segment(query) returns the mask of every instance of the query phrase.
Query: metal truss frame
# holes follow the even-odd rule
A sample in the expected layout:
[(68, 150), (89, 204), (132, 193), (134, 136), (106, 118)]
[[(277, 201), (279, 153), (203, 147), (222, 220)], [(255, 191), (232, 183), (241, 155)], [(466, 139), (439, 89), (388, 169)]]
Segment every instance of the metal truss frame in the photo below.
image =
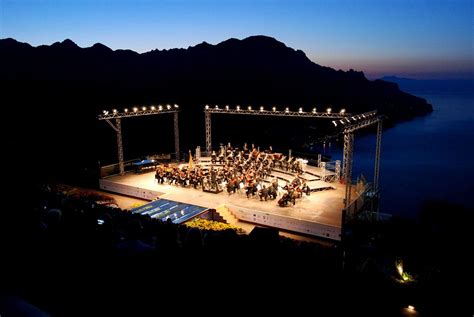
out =
[[(104, 120), (109, 124), (116, 133), (118, 153), (119, 171), (120, 175), (124, 175), (125, 171), (124, 166), (124, 157), (121, 119), (123, 118), (144, 116), (165, 114), (169, 113), (173, 113), (174, 129), (174, 141), (176, 157), (178, 161), (180, 160), (179, 137), (179, 105), (168, 105), (164, 106), (158, 105), (160, 106), (140, 107), (133, 107), (130, 112), (129, 109), (124, 109), (121, 113), (115, 109), (109, 112), (109, 111), (104, 110), (102, 114), (98, 116), (98, 120)], [(111, 121), (111, 119), (115, 119), (115, 126)]]
[[(349, 206), (351, 201), (351, 191), (354, 143), (354, 134), (357, 130), (365, 128), (374, 124), (378, 124), (377, 135), (376, 153), (374, 171), (374, 187), (377, 191), (378, 189), (380, 158), (380, 152), (382, 128), (381, 124), (383, 117), (378, 115), (376, 110), (354, 115), (341, 110), (340, 112), (333, 112), (329, 109), (325, 112), (317, 112), (315, 108), (308, 112), (301, 108), (297, 111), (290, 111), (288, 107), (283, 110), (279, 110), (275, 107), (270, 110), (266, 110), (262, 107), (255, 109), (249, 106), (247, 109), (242, 109), (239, 105), (235, 108), (230, 108), (229, 106), (221, 107), (217, 105), (213, 107), (206, 105), (204, 110), (205, 116), (205, 126), (206, 150), (209, 154), (212, 150), (212, 141), (211, 114), (223, 114), (244, 115), (267, 116), (292, 117), (315, 118), (338, 119), (332, 121), (335, 127), (341, 127), (344, 138), (344, 144), (342, 166), (337, 166), (335, 180), (343, 179), (346, 184), (346, 190), (344, 202), (345, 209)], [(322, 164), (319, 156), (318, 158), (318, 164)]]
[(211, 114), (226, 114), (243, 115), (266, 116), (291, 117), (314, 118), (341, 119), (346, 119), (351, 117), (351, 113), (346, 113), (344, 109), (339, 112), (332, 112), (332, 108), (328, 108), (325, 112), (318, 112), (316, 108), (314, 108), (310, 111), (306, 111), (302, 108), (299, 108), (298, 111), (291, 111), (288, 107), (283, 110), (279, 110), (275, 107), (270, 110), (266, 110), (262, 107), (254, 109), (250, 106), (245, 109), (238, 106), (235, 108), (230, 108), (229, 106), (221, 107), (217, 105), (213, 107), (206, 105), (204, 110), (205, 116), (205, 126), (206, 150), (209, 154), (212, 150), (212, 141), (211, 118)]

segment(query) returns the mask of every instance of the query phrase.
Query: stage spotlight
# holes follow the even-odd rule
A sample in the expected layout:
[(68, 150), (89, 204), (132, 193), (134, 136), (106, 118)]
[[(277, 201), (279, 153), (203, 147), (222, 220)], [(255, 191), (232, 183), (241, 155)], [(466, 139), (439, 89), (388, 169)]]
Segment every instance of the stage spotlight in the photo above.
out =
[(219, 106), (217, 105), (215, 105), (215, 109), (219, 109)]
[(332, 121), (332, 123), (333, 123), (336, 128), (337, 126), (337, 122), (336, 121)]
[(226, 110), (229, 110), (229, 106), (227, 104), (225, 107)]
[(252, 109), (252, 107), (250, 106), (248, 106), (248, 110), (251, 111)]
[(124, 111), (126, 113), (128, 113), (128, 108), (125, 108)]
[(116, 114), (118, 112), (117, 109), (113, 109), (113, 113)]
[(345, 124), (345, 121), (341, 119), (341, 120), (338, 121), (343, 125)]
[(236, 110), (239, 111), (240, 111), (240, 107), (241, 106), (237, 105)]
[(346, 119), (347, 123), (350, 123), (350, 121), (347, 117)]
[(362, 117), (365, 118), (366, 118), (365, 114), (362, 114)]
[(260, 108), (260, 111), (264, 111), (264, 107), (262, 105)]
[(209, 107), (208, 105), (205, 105), (205, 108), (206, 110), (210, 108)]
[(357, 119), (357, 118), (353, 116), (352, 118), (351, 116), (352, 120), (356, 121)]
[(285, 109), (286, 114), (287, 113), (289, 113), (289, 108), (287, 106)]
[(179, 105), (175, 104), (174, 105), (175, 108), (179, 108)]
[(331, 108), (327, 108), (326, 110), (328, 114), (331, 113), (332, 109)]
[(303, 108), (300, 107), (299, 109), (299, 113), (302, 113), (303, 112)]
[(341, 114), (344, 114), (346, 111), (343, 107), (340, 111)]
[(143, 111), (146, 111), (147, 109), (144, 105), (142, 108)]
[(103, 110), (103, 114), (105, 115), (107, 111), (105, 110)]
[(168, 106), (166, 106), (168, 110), (172, 107), (168, 104), (166, 105)]
[(411, 311), (415, 311), (415, 307), (412, 305), (408, 305), (407, 309)]
[(317, 108), (313, 108), (312, 111), (314, 113), (318, 112), (317, 111)]
[(138, 111), (138, 108), (137, 107), (133, 107), (133, 111), (136, 112)]
[(154, 110), (152, 111), (156, 110), (156, 107), (155, 106), (151, 106), (151, 110)]
[(163, 108), (160, 104), (158, 109), (160, 112)]
[(276, 107), (273, 107), (272, 110), (275, 111), (276, 111)]

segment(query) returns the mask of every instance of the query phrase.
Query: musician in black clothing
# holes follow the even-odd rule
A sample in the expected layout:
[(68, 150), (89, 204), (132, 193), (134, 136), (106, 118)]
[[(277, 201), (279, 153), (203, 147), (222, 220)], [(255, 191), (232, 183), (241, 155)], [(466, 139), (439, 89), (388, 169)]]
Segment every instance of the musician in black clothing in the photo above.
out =
[(209, 186), (213, 189), (217, 189), (216, 175), (216, 171), (211, 167), (210, 173), (211, 179), (211, 186)]
[(307, 182), (303, 181), (302, 188), (302, 192), (306, 194), (308, 196), (309, 196), (311, 191), (309, 187), (306, 183)]

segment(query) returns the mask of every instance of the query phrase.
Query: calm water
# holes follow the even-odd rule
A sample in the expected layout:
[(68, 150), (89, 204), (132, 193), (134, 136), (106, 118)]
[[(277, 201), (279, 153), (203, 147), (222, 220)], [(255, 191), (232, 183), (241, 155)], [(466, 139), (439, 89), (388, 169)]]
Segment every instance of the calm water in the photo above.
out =
[[(382, 192), (381, 211), (393, 214), (397, 214), (407, 217), (416, 217), (420, 204), (426, 199), (441, 199), (467, 205), (469, 197), (474, 196), (474, 95), (441, 95), (431, 94), (419, 96), (427, 99), (434, 106), (434, 112), (430, 115), (399, 124), (384, 132), (382, 139), (380, 182)], [(362, 174), (371, 182), (373, 178), (373, 169), (375, 150), (375, 135), (370, 135), (356, 136), (355, 144), (354, 167), (355, 176)], [(337, 160), (341, 157), (341, 149), (332, 147), (325, 150)]]

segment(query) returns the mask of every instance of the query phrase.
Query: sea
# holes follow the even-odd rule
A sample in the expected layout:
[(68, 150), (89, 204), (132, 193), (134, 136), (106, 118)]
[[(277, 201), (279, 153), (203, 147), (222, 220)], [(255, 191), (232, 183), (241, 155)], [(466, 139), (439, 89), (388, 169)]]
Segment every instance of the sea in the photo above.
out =
[[(380, 182), (381, 194), (380, 211), (386, 213), (407, 218), (418, 218), (421, 205), (427, 201), (440, 200), (472, 208), (474, 193), (474, 92), (453, 93), (419, 92), (413, 91), (409, 93), (425, 98), (433, 107), (434, 111), (430, 114), (407, 121), (399, 123), (383, 132), (382, 141), (380, 171)], [(362, 176), (369, 181), (373, 181), (373, 175), (376, 138), (374, 134), (364, 134), (355, 136), (353, 178)], [(334, 160), (341, 159), (342, 155), (341, 145), (326, 143), (320, 150)]]

